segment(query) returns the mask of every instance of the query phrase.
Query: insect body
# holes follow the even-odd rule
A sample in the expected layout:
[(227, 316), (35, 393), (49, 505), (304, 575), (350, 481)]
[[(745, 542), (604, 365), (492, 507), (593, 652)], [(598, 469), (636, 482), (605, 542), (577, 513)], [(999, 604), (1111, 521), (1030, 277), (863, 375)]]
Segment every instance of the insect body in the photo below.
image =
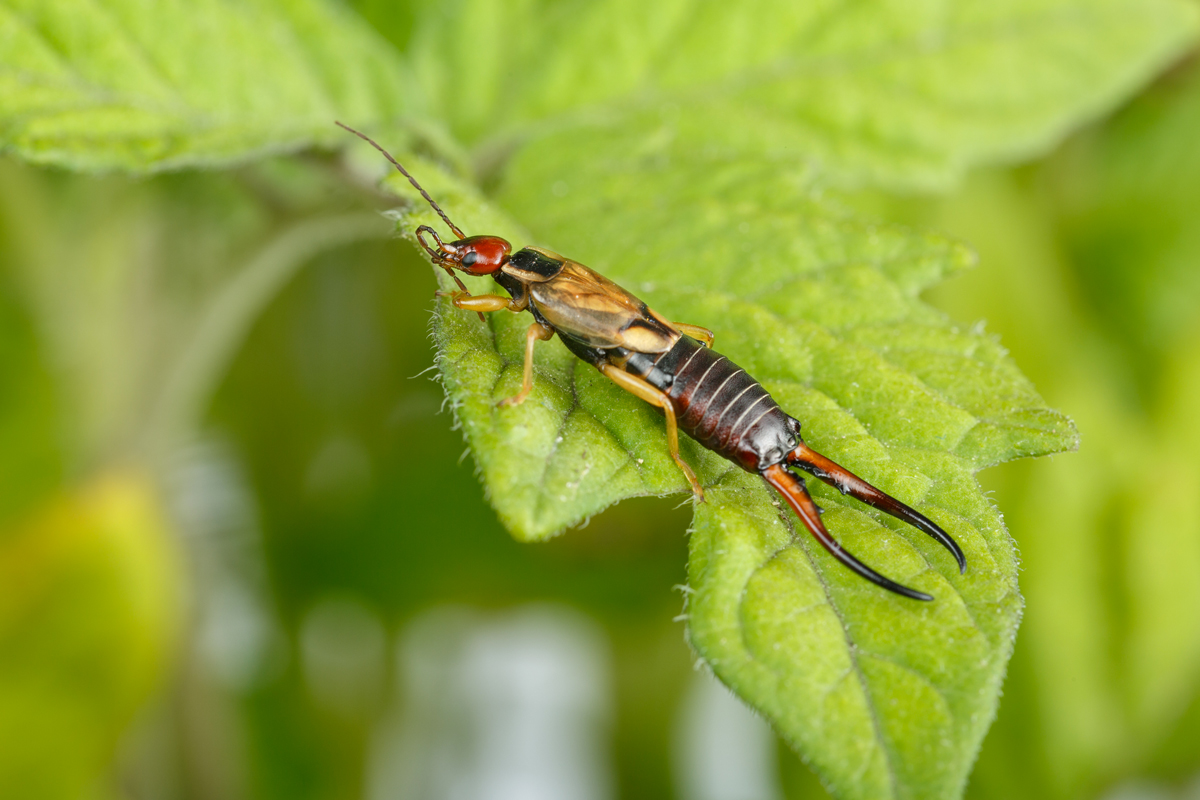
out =
[[(532, 390), (534, 345), (557, 334), (566, 347), (626, 391), (660, 408), (665, 415), (668, 451), (688, 480), (697, 498), (703, 499), (702, 485), (679, 453), (677, 431), (681, 428), (702, 445), (761, 477), (780, 494), (810, 532), (837, 560), (859, 575), (888, 590), (916, 600), (932, 600), (932, 596), (897, 583), (875, 572), (841, 547), (826, 528), (802, 478), (790, 471), (797, 468), (876, 508), (919, 528), (948, 549), (965, 572), (965, 557), (956, 542), (930, 519), (808, 447), (800, 437), (800, 422), (785, 413), (757, 380), (712, 348), (713, 332), (697, 326), (668, 321), (633, 295), (582, 264), (540, 247), (527, 247), (514, 253), (509, 242), (497, 236), (465, 236), (397, 161), (367, 136), (347, 128), (379, 149), (414, 185), (459, 238), (445, 243), (428, 225), (419, 227), (416, 236), (435, 264), (446, 269), (461, 289), (449, 294), (456, 308), (478, 312), (529, 311), (535, 320), (527, 330), (522, 389), (501, 405), (519, 405)], [(510, 295), (471, 295), (453, 271), (490, 276)]]

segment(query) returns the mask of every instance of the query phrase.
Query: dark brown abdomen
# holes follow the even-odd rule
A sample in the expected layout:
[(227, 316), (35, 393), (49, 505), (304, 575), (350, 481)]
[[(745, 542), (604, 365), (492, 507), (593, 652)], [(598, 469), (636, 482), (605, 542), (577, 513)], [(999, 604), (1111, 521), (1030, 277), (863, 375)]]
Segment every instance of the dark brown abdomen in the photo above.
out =
[(664, 388), (674, 405), (679, 427), (704, 446), (733, 461), (749, 471), (760, 472), (770, 466), (784, 461), (786, 454), (796, 446), (797, 425), (782, 410), (761, 384), (724, 356), (685, 336), (669, 351), (656, 357), (654, 363), (658, 370), (672, 378), (670, 385)]

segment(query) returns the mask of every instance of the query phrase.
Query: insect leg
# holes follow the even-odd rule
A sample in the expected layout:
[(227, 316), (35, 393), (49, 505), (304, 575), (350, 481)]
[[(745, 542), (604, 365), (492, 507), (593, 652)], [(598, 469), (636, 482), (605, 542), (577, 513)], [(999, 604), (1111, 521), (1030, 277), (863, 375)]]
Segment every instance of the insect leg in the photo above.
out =
[[(449, 276), (455, 283), (461, 291), (452, 293), (440, 292), (435, 292), (435, 296), (443, 296), (447, 295), (458, 298), (468, 298), (472, 296), (464, 283), (453, 271), (449, 266), (443, 266)], [(482, 311), (476, 311), (481, 322), (485, 322), (485, 318)], [(422, 240), (421, 243), (431, 254), (435, 253)], [(418, 229), (417, 237), (420, 241), (421, 229)], [(436, 232), (433, 232), (434, 237), (437, 238)], [(439, 245), (441, 245), (440, 239), (438, 239)], [(422, 226), (424, 229), (428, 226)]]
[(602, 362), (596, 366), (607, 377), (619, 386), (637, 397), (662, 409), (666, 418), (666, 428), (668, 443), (668, 448), (672, 458), (684, 473), (697, 499), (703, 502), (704, 496), (703, 489), (694, 472), (681, 457), (679, 452), (677, 426), (675, 411), (668, 396), (643, 379), (626, 372), (611, 364)]
[(515, 406), (521, 404), (531, 392), (533, 384), (533, 372), (535, 343), (540, 340), (545, 341), (551, 339), (554, 333), (554, 329), (539, 322), (535, 322), (527, 329), (522, 388), (516, 395), (502, 401), (497, 405), (504, 406)]
[(706, 347), (711, 348), (715, 340), (715, 336), (714, 332), (706, 328), (689, 324), (676, 322), (670, 323), (681, 332), (703, 343)]
[(814, 538), (841, 563), (860, 576), (892, 592), (915, 600), (928, 601), (934, 600), (932, 596), (897, 583), (879, 574), (858, 560), (841, 546), (826, 529), (819, 515), (819, 511), (808, 492), (803, 481), (790, 473), (783, 466), (776, 464), (761, 472), (764, 479), (782, 496)]
[(461, 292), (437, 292), (434, 296), (450, 296), (452, 304), (457, 308), (464, 310), (482, 312), (492, 312), (507, 309), (515, 312), (523, 310), (525, 306), (515, 307), (513, 299), (497, 295), (472, 295)]
[(957, 561), (961, 574), (966, 572), (966, 559), (959, 545), (939, 526), (927, 517), (869, 483), (801, 442), (787, 457), (788, 462), (802, 469), (842, 492), (903, 521), (924, 532), (948, 550)]

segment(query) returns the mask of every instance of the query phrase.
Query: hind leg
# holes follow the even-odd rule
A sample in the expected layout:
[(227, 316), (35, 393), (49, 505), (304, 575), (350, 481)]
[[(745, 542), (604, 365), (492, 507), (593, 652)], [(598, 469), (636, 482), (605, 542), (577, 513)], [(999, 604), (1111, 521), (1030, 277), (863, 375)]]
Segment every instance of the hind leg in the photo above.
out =
[(685, 323), (673, 322), (672, 325), (677, 328), (683, 333), (701, 342), (706, 348), (711, 348), (715, 340), (715, 336), (714, 332), (706, 328)]
[(703, 502), (704, 498), (703, 488), (694, 472), (682, 458), (679, 452), (677, 426), (675, 411), (669, 397), (663, 392), (641, 378), (626, 372), (611, 364), (599, 363), (597, 368), (607, 377), (622, 388), (643, 400), (662, 409), (666, 418), (668, 446), (671, 457), (683, 472), (688, 481), (697, 500)]

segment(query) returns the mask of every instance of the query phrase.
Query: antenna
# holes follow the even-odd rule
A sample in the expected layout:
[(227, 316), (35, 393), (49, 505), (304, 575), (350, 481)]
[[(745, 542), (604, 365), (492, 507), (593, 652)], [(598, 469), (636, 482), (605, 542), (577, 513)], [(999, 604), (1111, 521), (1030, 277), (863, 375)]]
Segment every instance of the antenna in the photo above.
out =
[(384, 155), (390, 163), (398, 169), (420, 193), (455, 234), (461, 239), (466, 238), (465, 234), (453, 223), (438, 205), (422, 187), (392, 155), (372, 139), (366, 135), (340, 122), (335, 120), (335, 124), (367, 142)]

